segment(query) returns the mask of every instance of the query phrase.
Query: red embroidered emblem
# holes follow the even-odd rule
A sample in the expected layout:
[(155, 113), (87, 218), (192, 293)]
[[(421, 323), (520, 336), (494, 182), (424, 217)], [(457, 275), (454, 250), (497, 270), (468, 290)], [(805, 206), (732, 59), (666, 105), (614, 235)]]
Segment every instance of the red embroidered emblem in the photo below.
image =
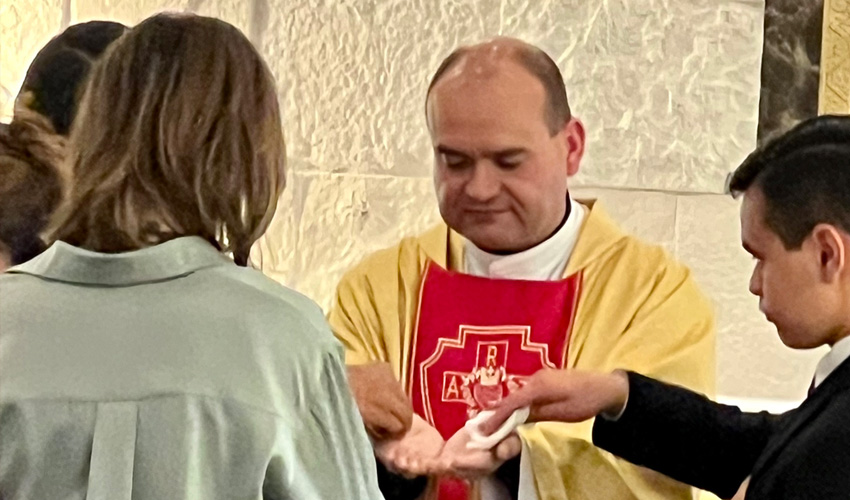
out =
[[(563, 368), (566, 364), (567, 350), (578, 301), (581, 273), (559, 281), (540, 282), (516, 280), (493, 280), (448, 271), (430, 262), (423, 278), (417, 322), (412, 338), (407, 386), (415, 412), (436, 428), (447, 440), (473, 416), (496, 403), (522, 385), (528, 376), (543, 368)], [(461, 481), (440, 480), (438, 496), (440, 500), (466, 499), (469, 493)]]

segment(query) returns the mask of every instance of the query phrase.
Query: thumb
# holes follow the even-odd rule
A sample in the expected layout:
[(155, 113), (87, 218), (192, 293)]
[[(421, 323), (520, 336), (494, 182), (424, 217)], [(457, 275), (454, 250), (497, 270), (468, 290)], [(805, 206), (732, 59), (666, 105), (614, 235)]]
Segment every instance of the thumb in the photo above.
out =
[(522, 442), (518, 435), (514, 434), (513, 433), (496, 446), (494, 453), (498, 460), (504, 462), (520, 454), (522, 450)]
[(504, 422), (518, 409), (530, 405), (531, 398), (527, 389), (520, 389), (505, 398), (494, 407), (492, 409), (493, 413), (487, 420), (480, 424), (479, 429), (483, 435), (488, 436), (492, 434), (501, 427)]

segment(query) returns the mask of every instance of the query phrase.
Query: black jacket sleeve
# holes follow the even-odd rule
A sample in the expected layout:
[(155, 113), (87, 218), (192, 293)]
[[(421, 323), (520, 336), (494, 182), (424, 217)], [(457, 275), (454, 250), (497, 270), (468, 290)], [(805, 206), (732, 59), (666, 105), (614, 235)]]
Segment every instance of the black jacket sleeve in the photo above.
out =
[(724, 499), (732, 497), (747, 476), (779, 423), (779, 416), (763, 413), (745, 413), (736, 407), (718, 404), (701, 395), (683, 388), (666, 384), (634, 373), (629, 373), (629, 396), (625, 411), (616, 422), (597, 417), (593, 430), (594, 444), (635, 464), (650, 468), (684, 483), (713, 492)]

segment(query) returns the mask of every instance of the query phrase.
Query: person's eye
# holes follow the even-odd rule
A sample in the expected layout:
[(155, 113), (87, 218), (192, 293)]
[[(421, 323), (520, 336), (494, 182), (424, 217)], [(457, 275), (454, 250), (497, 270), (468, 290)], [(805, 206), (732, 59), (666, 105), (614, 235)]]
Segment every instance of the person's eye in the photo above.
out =
[(519, 167), (522, 163), (524, 159), (521, 155), (513, 155), (504, 157), (498, 159), (497, 163), (500, 168), (507, 169), (513, 169)]
[(450, 168), (460, 168), (468, 164), (468, 159), (462, 155), (450, 153), (442, 153), (441, 155), (443, 164)]

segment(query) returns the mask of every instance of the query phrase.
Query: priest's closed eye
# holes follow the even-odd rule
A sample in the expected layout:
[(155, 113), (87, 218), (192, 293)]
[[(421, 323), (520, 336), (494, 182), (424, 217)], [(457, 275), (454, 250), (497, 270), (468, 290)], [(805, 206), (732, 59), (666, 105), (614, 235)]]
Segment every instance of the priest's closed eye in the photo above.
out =
[(442, 163), (451, 168), (460, 168), (465, 166), (470, 163), (470, 159), (464, 155), (456, 153), (448, 152), (444, 152), (440, 154)]
[(496, 162), (499, 167), (505, 169), (512, 169), (517, 167), (523, 162), (525, 158), (523, 154), (511, 154), (513, 155), (508, 155), (497, 158)]

